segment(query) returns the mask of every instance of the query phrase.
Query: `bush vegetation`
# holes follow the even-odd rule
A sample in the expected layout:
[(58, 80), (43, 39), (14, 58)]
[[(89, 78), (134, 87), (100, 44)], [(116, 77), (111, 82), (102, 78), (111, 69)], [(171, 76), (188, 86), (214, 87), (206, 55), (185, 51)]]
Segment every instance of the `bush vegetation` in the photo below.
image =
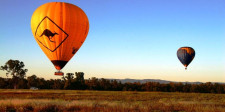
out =
[[(40, 89), (54, 89), (75, 90), (91, 90), (112, 91), (145, 91), (166, 92), (188, 92), (193, 93), (191, 92), (200, 93), (225, 93), (225, 84), (207, 82), (207, 83), (194, 84), (188, 83), (179, 83), (171, 82), (166, 84), (162, 84), (158, 82), (151, 82), (141, 83), (137, 82), (131, 83), (121, 83), (120, 81), (114, 80), (110, 80), (102, 78), (100, 79), (94, 77), (85, 80), (84, 77), (84, 73), (82, 72), (75, 72), (76, 76), (75, 78), (73, 73), (67, 73), (66, 76), (61, 79), (55, 79), (45, 80), (44, 78), (40, 78), (35, 75), (30, 76), (26, 78), (19, 78), (17, 81), (17, 87), (15, 88), (24, 89), (28, 89), (32, 87), (36, 87)], [(0, 89), (13, 89), (15, 86), (14, 80), (10, 78), (1, 78), (0, 76)]]

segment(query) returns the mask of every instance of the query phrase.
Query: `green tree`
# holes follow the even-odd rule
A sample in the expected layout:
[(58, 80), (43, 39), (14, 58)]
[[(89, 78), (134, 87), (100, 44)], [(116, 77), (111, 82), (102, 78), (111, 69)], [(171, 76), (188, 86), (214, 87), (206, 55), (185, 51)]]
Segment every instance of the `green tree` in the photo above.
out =
[(18, 88), (23, 89), (27, 89), (28, 88), (27, 85), (27, 80), (25, 79), (19, 79), (17, 85)]
[(92, 79), (89, 78), (85, 83), (88, 87), (88, 89), (93, 90), (98, 90), (99, 86), (99, 82), (98, 78), (94, 77), (90, 78)]
[(24, 64), (23, 62), (18, 60), (14, 60), (10, 59), (10, 60), (6, 62), (4, 66), (1, 66), (0, 70), (6, 71), (6, 75), (7, 77), (9, 73), (10, 74), (14, 77), (23, 78), (25, 77), (27, 71), (28, 71), (27, 69), (23, 69), (25, 65)]
[(5, 79), (0, 77), (0, 89), (5, 89), (7, 85), (6, 81), (5, 80)]
[(53, 89), (63, 89), (64, 84), (62, 80), (60, 79), (55, 79), (54, 82)]
[(38, 83), (37, 76), (35, 75), (34, 75), (27, 77), (28, 84), (27, 82), (27, 84), (28, 88), (33, 87), (37, 87), (37, 81)]
[(40, 89), (49, 89), (49, 88), (48, 84), (47, 84), (45, 79), (43, 78), (37, 78), (37, 87)]
[(72, 84), (71, 86), (72, 81), (74, 78), (74, 74), (72, 73), (67, 73), (65, 77), (65, 82), (64, 89), (72, 89)]
[(84, 77), (84, 73), (82, 72), (75, 72), (76, 77), (75, 80), (72, 81), (72, 85), (74, 89), (76, 89), (81, 90), (86, 89)]
[(84, 80), (84, 73), (82, 72), (75, 72), (76, 77), (76, 81), (82, 83), (83, 85), (85, 81)]
[(8, 74), (12, 75), (12, 79), (14, 84), (14, 89), (18, 88), (17, 87), (18, 82), (20, 82), (20, 80), (24, 79), (25, 75), (26, 77), (26, 72), (29, 70), (25, 69), (24, 70), (24, 66), (25, 66), (23, 62), (18, 60), (13, 60), (11, 59), (5, 63), (5, 65), (0, 67), (0, 70), (6, 71), (6, 75), (8, 78)]

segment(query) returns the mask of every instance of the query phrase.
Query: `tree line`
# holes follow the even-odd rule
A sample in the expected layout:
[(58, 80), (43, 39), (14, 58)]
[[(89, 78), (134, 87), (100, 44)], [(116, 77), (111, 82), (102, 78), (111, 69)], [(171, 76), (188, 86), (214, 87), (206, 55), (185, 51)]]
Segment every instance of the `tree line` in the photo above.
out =
[(94, 77), (88, 79), (84, 79), (84, 73), (82, 72), (77, 72), (75, 73), (76, 77), (74, 77), (74, 73), (67, 73), (66, 76), (61, 79), (55, 79), (45, 80), (44, 78), (40, 78), (35, 75), (30, 76), (26, 78), (23, 78), (17, 79), (17, 84), (15, 88), (15, 84), (15, 79), (11, 78), (4, 78), (0, 77), (0, 88), (3, 89), (14, 89), (12, 88), (23, 89), (28, 89), (32, 87), (36, 87), (40, 89), (56, 89), (75, 90), (92, 90), (113, 91), (150, 91), (171, 92), (186, 92), (207, 93), (225, 93), (225, 84), (207, 82), (207, 83), (196, 84), (184, 83), (179, 83), (171, 82), (167, 84), (162, 84), (158, 82), (150, 82), (142, 83), (138, 82), (130, 83), (121, 83), (121, 81), (114, 80), (110, 80), (102, 78), (99, 79)]
[(225, 84), (219, 83), (212, 83), (210, 82), (197, 84), (185, 83), (179, 83), (171, 82), (166, 84), (162, 84), (158, 82), (150, 82), (142, 83), (138, 82), (130, 83), (121, 83), (121, 81), (105, 79), (103, 78), (98, 79), (100, 78), (93, 77), (88, 79), (84, 79), (84, 73), (82, 72), (68, 73), (60, 79), (53, 79), (47, 80), (43, 78), (38, 77), (35, 75), (30, 76), (26, 78), (26, 72), (29, 70), (25, 69), (24, 68), (24, 63), (17, 60), (9, 60), (5, 65), (0, 67), (0, 70), (3, 70), (7, 72), (6, 75), (11, 74), (13, 78), (4, 78), (0, 77), (0, 89), (30, 89), (31, 87), (35, 87), (41, 89), (54, 89), (75, 90), (92, 90), (113, 91), (143, 91), (176, 92), (186, 92), (207, 93), (225, 93)]

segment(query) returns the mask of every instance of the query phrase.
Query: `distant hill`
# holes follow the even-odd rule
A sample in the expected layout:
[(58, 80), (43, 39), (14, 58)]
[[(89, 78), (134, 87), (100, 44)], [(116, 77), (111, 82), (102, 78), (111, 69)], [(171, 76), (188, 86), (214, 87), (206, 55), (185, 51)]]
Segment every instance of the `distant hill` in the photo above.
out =
[[(151, 82), (158, 82), (162, 84), (166, 84), (172, 82), (172, 81), (163, 80), (157, 79), (130, 79), (126, 78), (128, 79), (112, 79), (114, 80), (121, 81), (121, 83), (125, 83), (130, 82), (131, 83), (138, 82), (142, 83)], [(110, 80), (112, 80), (111, 78)]]
[[(151, 82), (159, 82), (161, 84), (167, 84), (171, 82), (179, 83), (180, 82), (173, 81), (164, 80), (158, 79), (132, 79), (126, 78), (128, 79), (108, 79), (110, 80), (114, 80), (121, 81), (121, 83), (125, 83), (130, 82), (131, 83), (138, 82), (142, 83)], [(186, 84), (184, 83), (193, 84), (200, 84), (204, 82), (182, 82), (180, 83)], [(225, 83), (217, 82), (210, 82), (212, 83), (216, 83), (225, 84)]]

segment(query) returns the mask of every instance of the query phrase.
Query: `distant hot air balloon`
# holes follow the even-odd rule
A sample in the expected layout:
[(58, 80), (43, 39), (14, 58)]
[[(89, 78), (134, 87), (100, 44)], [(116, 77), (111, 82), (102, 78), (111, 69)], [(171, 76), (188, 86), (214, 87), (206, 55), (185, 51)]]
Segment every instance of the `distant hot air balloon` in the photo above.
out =
[(182, 47), (180, 48), (179, 48), (177, 52), (177, 56), (180, 61), (185, 67), (186, 70), (187, 68), (187, 67), (191, 62), (194, 58), (195, 56), (195, 52), (193, 48), (189, 47)]
[(67, 64), (67, 63), (76, 53), (79, 49), (85, 40), (88, 33), (89, 28), (89, 24), (88, 19), (86, 15), (82, 9), (72, 4), (61, 2), (51, 2), (40, 6), (34, 12), (31, 19), (31, 27), (33, 35), (38, 44), (42, 50), (53, 64), (58, 71), (54, 74), (57, 75), (63, 75), (63, 73), (59, 71)]

